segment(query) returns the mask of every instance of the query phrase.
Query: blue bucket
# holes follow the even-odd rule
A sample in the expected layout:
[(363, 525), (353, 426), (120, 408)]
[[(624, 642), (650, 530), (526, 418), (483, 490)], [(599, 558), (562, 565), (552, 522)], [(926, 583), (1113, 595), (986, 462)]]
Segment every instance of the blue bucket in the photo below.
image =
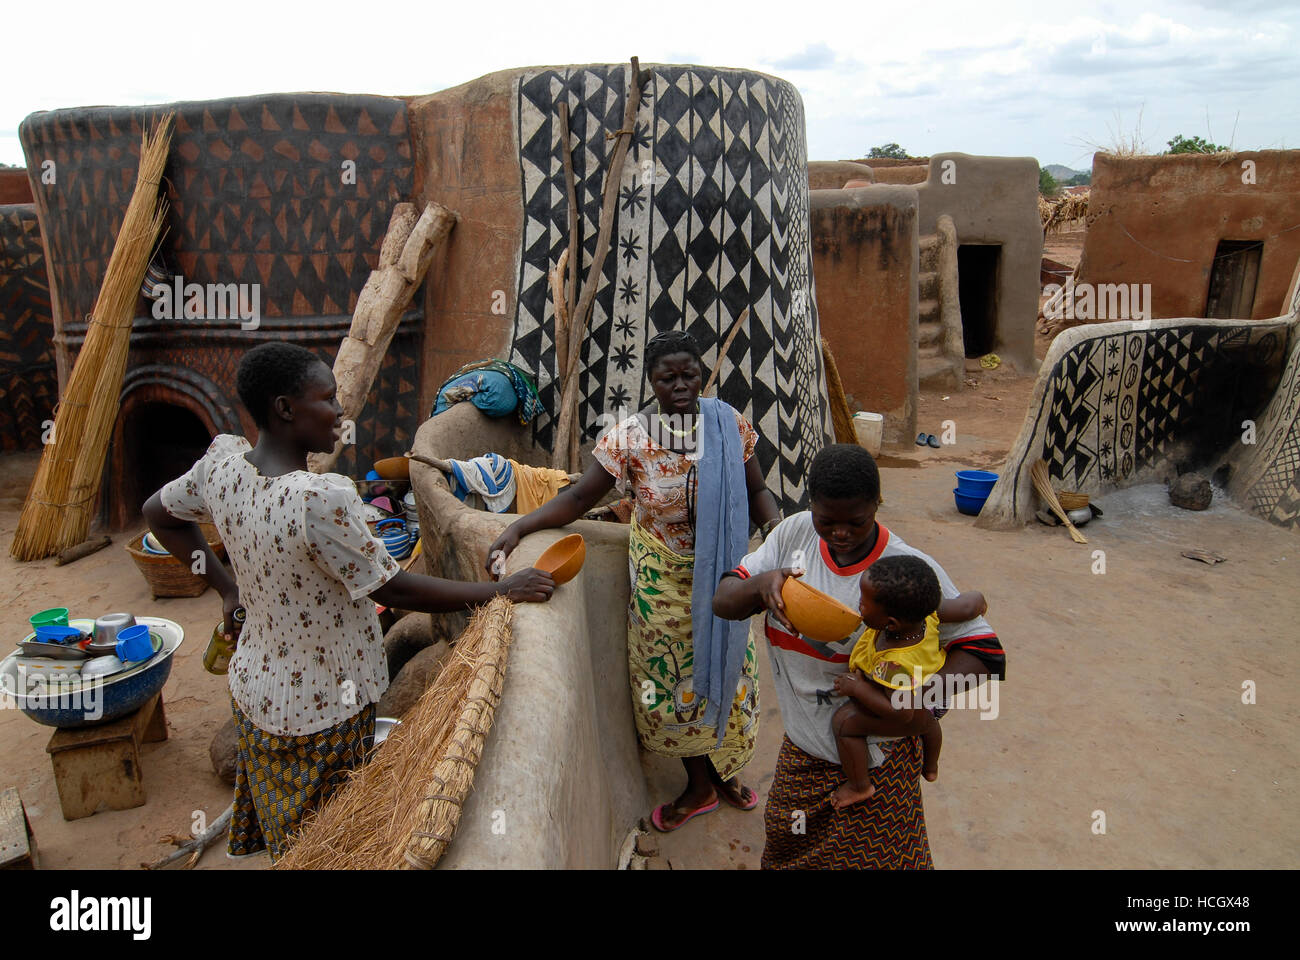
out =
[(969, 498), (975, 498), (986, 499), (998, 480), (998, 473), (980, 470), (962, 470), (956, 472), (957, 484), (956, 490)]
[(959, 512), (966, 515), (977, 516), (981, 512), (982, 508), (988, 497), (987, 493), (979, 495), (969, 495), (955, 488), (953, 492), (957, 508)]

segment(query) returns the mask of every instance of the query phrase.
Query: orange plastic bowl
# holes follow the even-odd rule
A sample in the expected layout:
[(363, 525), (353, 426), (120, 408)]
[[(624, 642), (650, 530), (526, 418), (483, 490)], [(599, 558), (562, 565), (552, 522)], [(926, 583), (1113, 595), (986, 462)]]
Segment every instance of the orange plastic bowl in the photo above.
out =
[(585, 562), (586, 550), (585, 541), (581, 534), (572, 534), (561, 539), (547, 548), (532, 566), (551, 574), (557, 586), (567, 582), (577, 575)]
[(383, 480), (392, 481), (409, 480), (410, 476), (409, 459), (404, 456), (387, 458), (379, 460), (374, 463), (374, 470)]
[(835, 599), (802, 582), (799, 578), (788, 577), (782, 586), (782, 598), (787, 618), (805, 636), (823, 643), (839, 642), (850, 636), (861, 623), (859, 613)]

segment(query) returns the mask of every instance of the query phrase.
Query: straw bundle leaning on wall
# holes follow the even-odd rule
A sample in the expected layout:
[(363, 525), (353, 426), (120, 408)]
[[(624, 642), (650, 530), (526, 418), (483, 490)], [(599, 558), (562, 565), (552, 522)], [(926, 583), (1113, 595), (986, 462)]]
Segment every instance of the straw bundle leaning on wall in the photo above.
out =
[(402, 869), (434, 867), (451, 840), (474, 779), (474, 772), (501, 696), (511, 635), (512, 603), (498, 596), (476, 612), (437, 678), (372, 759), (308, 819), (277, 869)]
[(46, 557), (85, 540), (119, 406), (119, 395), (126, 364), (134, 313), (147, 266), (161, 234), (168, 205), (158, 192), (169, 149), (173, 114), (169, 113), (142, 136), (138, 175), (81, 348), (56, 411), (52, 442), (46, 444), (11, 546), (11, 554), (22, 562)]

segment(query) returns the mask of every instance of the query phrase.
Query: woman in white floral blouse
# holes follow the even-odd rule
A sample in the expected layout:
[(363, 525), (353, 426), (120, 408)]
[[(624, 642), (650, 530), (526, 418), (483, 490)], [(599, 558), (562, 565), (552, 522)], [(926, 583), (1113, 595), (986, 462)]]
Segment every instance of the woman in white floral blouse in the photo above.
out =
[[(167, 484), (144, 504), (144, 516), (160, 542), (175, 557), (205, 556), (205, 579), (222, 595), (227, 629), (237, 606), (248, 613), (229, 671), (232, 707), (240, 732), (234, 809), (228, 851), (236, 857), (269, 848), (273, 860), (280, 858), (304, 813), (324, 800), (343, 772), (360, 762), (363, 739), (373, 734), (376, 702), (387, 687), (388, 675), (375, 603), (428, 613), (463, 610), (503, 593), (515, 601), (547, 601), (555, 585), (550, 575), (531, 567), (497, 583), (451, 581), (403, 572), (367, 527), (353, 481), (336, 474), (315, 474), (307, 471), (307, 454), (332, 450), (343, 421), (332, 371), (311, 352), (295, 344), (271, 343), (254, 348), (244, 356), (237, 375), (238, 394), (259, 428), (256, 447), (239, 436), (219, 435), (189, 473)], [(212, 555), (198, 527), (198, 521), (214, 522), (228, 551), (234, 575)]]

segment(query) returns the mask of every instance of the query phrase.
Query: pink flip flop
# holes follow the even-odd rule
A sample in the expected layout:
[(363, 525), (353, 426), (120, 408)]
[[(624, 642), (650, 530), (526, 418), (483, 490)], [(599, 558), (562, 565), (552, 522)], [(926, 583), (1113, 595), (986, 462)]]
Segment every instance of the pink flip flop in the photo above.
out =
[(696, 816), (713, 812), (718, 808), (720, 801), (715, 797), (714, 801), (696, 809), (689, 814), (676, 826), (668, 827), (663, 824), (664, 812), (673, 805), (669, 803), (660, 804), (652, 813), (651, 820), (653, 826), (661, 832), (671, 832), (679, 829)]

